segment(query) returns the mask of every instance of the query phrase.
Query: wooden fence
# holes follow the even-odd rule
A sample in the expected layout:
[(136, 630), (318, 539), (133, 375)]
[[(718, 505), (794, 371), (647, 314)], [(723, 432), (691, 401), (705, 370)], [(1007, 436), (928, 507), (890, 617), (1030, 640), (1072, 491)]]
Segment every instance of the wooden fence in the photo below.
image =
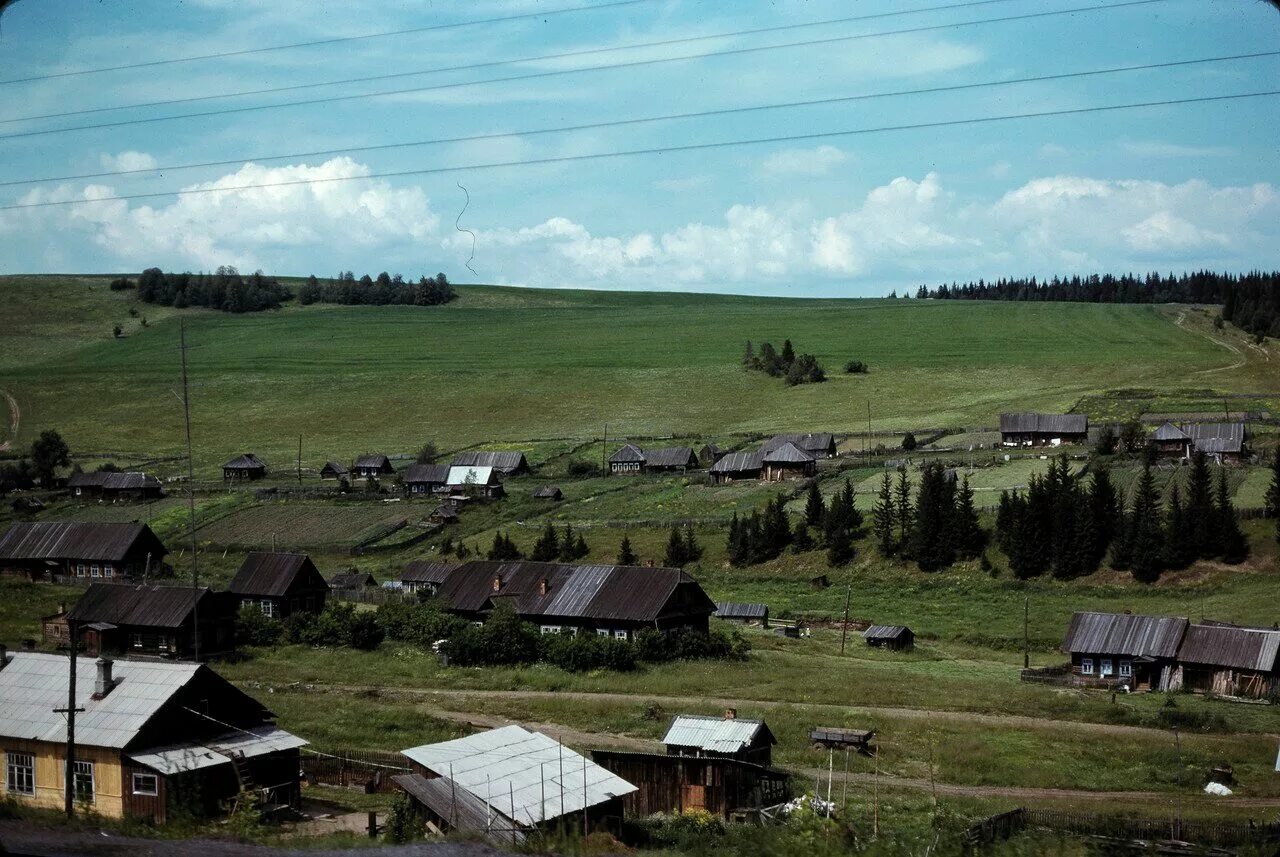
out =
[(1190, 842), (1200, 846), (1229, 846), (1262, 845), (1280, 843), (1280, 822), (1257, 823), (1253, 821), (1233, 822), (1189, 821), (1174, 819), (1157, 819), (1071, 812), (1043, 809), (1022, 810), (1027, 825), (1041, 827), (1060, 832), (1130, 840), (1146, 840)]
[(394, 790), (391, 776), (411, 771), (405, 759), (401, 754), (391, 752), (349, 749), (326, 753), (304, 749), (301, 756), (303, 773), (307, 782), (316, 785), (363, 788), (366, 792), (388, 793)]
[(1019, 676), (1021, 682), (1057, 685), (1065, 685), (1070, 683), (1072, 678), (1071, 664), (1021, 669)]
[(965, 845), (969, 848), (998, 841), (1003, 841), (1024, 830), (1027, 825), (1027, 810), (1021, 808), (991, 816), (967, 828), (964, 838)]

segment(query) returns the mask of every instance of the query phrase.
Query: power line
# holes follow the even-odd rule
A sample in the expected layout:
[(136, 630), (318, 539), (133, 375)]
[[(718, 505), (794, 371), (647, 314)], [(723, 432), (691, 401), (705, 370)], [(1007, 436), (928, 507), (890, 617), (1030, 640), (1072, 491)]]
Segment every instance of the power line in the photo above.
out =
[(829, 26), (918, 13), (1010, 2), (1015, 0), (972, 0), (962, 3), (911, 10), (846, 17), (697, 36), (681, 37), (657, 41), (586, 49), (528, 57), (390, 73), (233, 92), (180, 98), (0, 119), (0, 124), (58, 118), (122, 110), (156, 107), (335, 86), (363, 83), (426, 75), (597, 55), (644, 48), (664, 47), (713, 40)]
[[(570, 69), (562, 69), (477, 81), (461, 82), (348, 95), (333, 96), (272, 104), (235, 107), (192, 113), (143, 118), (61, 128), (33, 130), (0, 135), (0, 141), (5, 140), (170, 121), (364, 99), (570, 75), (600, 71), (658, 65), (700, 59), (749, 54), (783, 49), (849, 42), (859, 40), (1041, 18), (1086, 12), (1105, 11), (1164, 2), (1169, 0), (1128, 0), (1106, 6), (1090, 6), (993, 18), (800, 41), (773, 45), (747, 47), (674, 57), (648, 59)], [(568, 56), (564, 54), (503, 62), (524, 62)], [(629, 48), (656, 46), (664, 43), (653, 43), (649, 45), (633, 45)], [(724, 38), (735, 34), (721, 34), (716, 38)]]
[(549, 157), (534, 159), (391, 171), (357, 176), (341, 176), (222, 187), (195, 188), (114, 196), (90, 200), (62, 200), (0, 206), (0, 211), (124, 201), (165, 197), (230, 192), (423, 175), (600, 160), (647, 155), (676, 153), (755, 145), (803, 141), (889, 132), (931, 129), (1038, 118), (1097, 113), (1132, 109), (1227, 101), (1280, 95), (1280, 89), (1254, 92), (1184, 98), (960, 119), (867, 128), (817, 132), (630, 150)]
[(436, 25), (392, 31), (264, 47), (243, 49), (195, 56), (150, 61), (114, 66), (71, 70), (27, 77), (0, 80), (0, 85), (15, 84), (125, 70), (144, 68), (302, 48), (461, 28), (581, 12), (602, 10), (651, 2), (655, 0), (615, 0), (600, 4), (517, 14), (499, 17)]
[(560, 133), (775, 110), (828, 105), (858, 101), (1016, 85), (1249, 59), (1280, 56), (1278, 51), (1273, 51), (1115, 67), (1018, 78), (871, 93), (798, 101), (783, 102), (615, 120), (554, 127), (479, 134), (313, 151), (242, 157), (224, 160), (48, 177), (0, 181), (0, 187), (50, 182), (59, 182), (226, 166), (247, 163), (376, 151)]

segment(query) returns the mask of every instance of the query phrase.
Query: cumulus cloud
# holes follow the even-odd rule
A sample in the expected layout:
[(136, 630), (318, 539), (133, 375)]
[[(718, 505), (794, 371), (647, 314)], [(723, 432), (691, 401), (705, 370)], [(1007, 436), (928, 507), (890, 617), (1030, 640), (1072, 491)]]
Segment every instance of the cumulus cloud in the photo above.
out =
[(822, 145), (815, 148), (807, 149), (802, 148), (781, 150), (768, 155), (761, 164), (761, 169), (765, 174), (784, 177), (795, 176), (822, 176), (846, 161), (848, 156), (839, 148), (829, 145)]
[(100, 155), (100, 163), (104, 170), (113, 171), (133, 171), (152, 170), (156, 168), (157, 163), (154, 157), (147, 153), (130, 150), (113, 155), (106, 152)]

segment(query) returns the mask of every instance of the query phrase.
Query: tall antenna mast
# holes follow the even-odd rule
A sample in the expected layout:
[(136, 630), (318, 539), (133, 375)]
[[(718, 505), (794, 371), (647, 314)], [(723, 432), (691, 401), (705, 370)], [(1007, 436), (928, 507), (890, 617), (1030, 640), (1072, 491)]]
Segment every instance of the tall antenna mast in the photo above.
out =
[[(187, 357), (187, 347), (185, 333), (185, 318), (180, 323), (180, 350), (181, 356), (182, 394), (187, 452), (189, 529), (191, 553), (192, 589), (198, 591), (199, 585), (198, 562), (196, 539), (196, 524), (194, 494), (194, 478), (193, 451), (190, 414)], [(200, 642), (198, 596), (198, 592), (194, 592), (193, 609), (193, 651), (195, 660), (199, 660)]]

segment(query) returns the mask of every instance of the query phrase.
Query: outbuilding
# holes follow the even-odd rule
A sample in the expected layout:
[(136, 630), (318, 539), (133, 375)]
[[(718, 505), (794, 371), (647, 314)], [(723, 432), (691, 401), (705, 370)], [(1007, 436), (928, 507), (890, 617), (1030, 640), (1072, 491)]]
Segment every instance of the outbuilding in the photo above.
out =
[(789, 443), (806, 452), (815, 458), (831, 458), (837, 456), (837, 447), (833, 433), (814, 433), (796, 434), (777, 434), (764, 443), (761, 448), (766, 453)]
[(452, 467), (488, 467), (505, 476), (513, 476), (528, 473), (530, 468), (524, 452), (507, 450), (508, 451), (469, 451), (457, 453), (451, 463)]
[(371, 478), (379, 478), (394, 474), (395, 470), (388, 456), (381, 454), (365, 454), (356, 458), (352, 470), (355, 477), (364, 479)]
[(1088, 436), (1088, 416), (1080, 414), (1005, 413), (1000, 415), (1001, 444), (1005, 446), (1025, 446), (1030, 447), (1085, 443)]
[(80, 499), (100, 499), (113, 502), (120, 501), (137, 501), (158, 499), (164, 496), (163, 487), (159, 479), (142, 472), (130, 471), (98, 471), (91, 473), (75, 473), (68, 480), (68, 490), (73, 497)]
[(765, 628), (769, 625), (769, 609), (767, 605), (762, 603), (716, 602), (716, 617), (723, 620), (739, 622), (743, 624), (758, 624)]
[(543, 485), (535, 489), (532, 495), (534, 499), (544, 500), (559, 501), (563, 499), (563, 492), (558, 486), (552, 485)]
[(402, 589), (411, 593), (425, 593), (429, 595), (435, 595), (446, 578), (457, 566), (451, 563), (425, 560), (415, 560), (408, 563), (403, 570), (399, 579)]
[(763, 452), (758, 451), (729, 453), (723, 456), (709, 468), (709, 474), (713, 483), (722, 484), (745, 480), (759, 480), (763, 469)]
[(265, 477), (267, 473), (266, 463), (252, 453), (245, 453), (224, 463), (222, 468), (224, 481), (252, 481), (259, 480)]
[(782, 481), (788, 479), (808, 478), (816, 473), (816, 461), (813, 455), (801, 449), (792, 442), (788, 442), (764, 452), (761, 460), (763, 465), (762, 476), (767, 481)]
[(346, 466), (334, 460), (330, 460), (320, 469), (320, 479), (327, 479), (340, 480), (348, 477), (349, 471)]
[(778, 742), (763, 720), (737, 718), (736, 709), (727, 709), (722, 717), (682, 714), (674, 716), (662, 740), (669, 756), (700, 756), (730, 758), (767, 767), (771, 764), (771, 749)]
[(1280, 630), (1237, 627), (1221, 623), (1189, 624), (1178, 651), (1178, 664), (1171, 688), (1224, 696), (1262, 699), (1271, 698), (1280, 691)]
[(900, 625), (871, 625), (863, 633), (864, 639), (868, 646), (896, 650), (907, 650), (914, 648), (914, 634), (909, 627)]

